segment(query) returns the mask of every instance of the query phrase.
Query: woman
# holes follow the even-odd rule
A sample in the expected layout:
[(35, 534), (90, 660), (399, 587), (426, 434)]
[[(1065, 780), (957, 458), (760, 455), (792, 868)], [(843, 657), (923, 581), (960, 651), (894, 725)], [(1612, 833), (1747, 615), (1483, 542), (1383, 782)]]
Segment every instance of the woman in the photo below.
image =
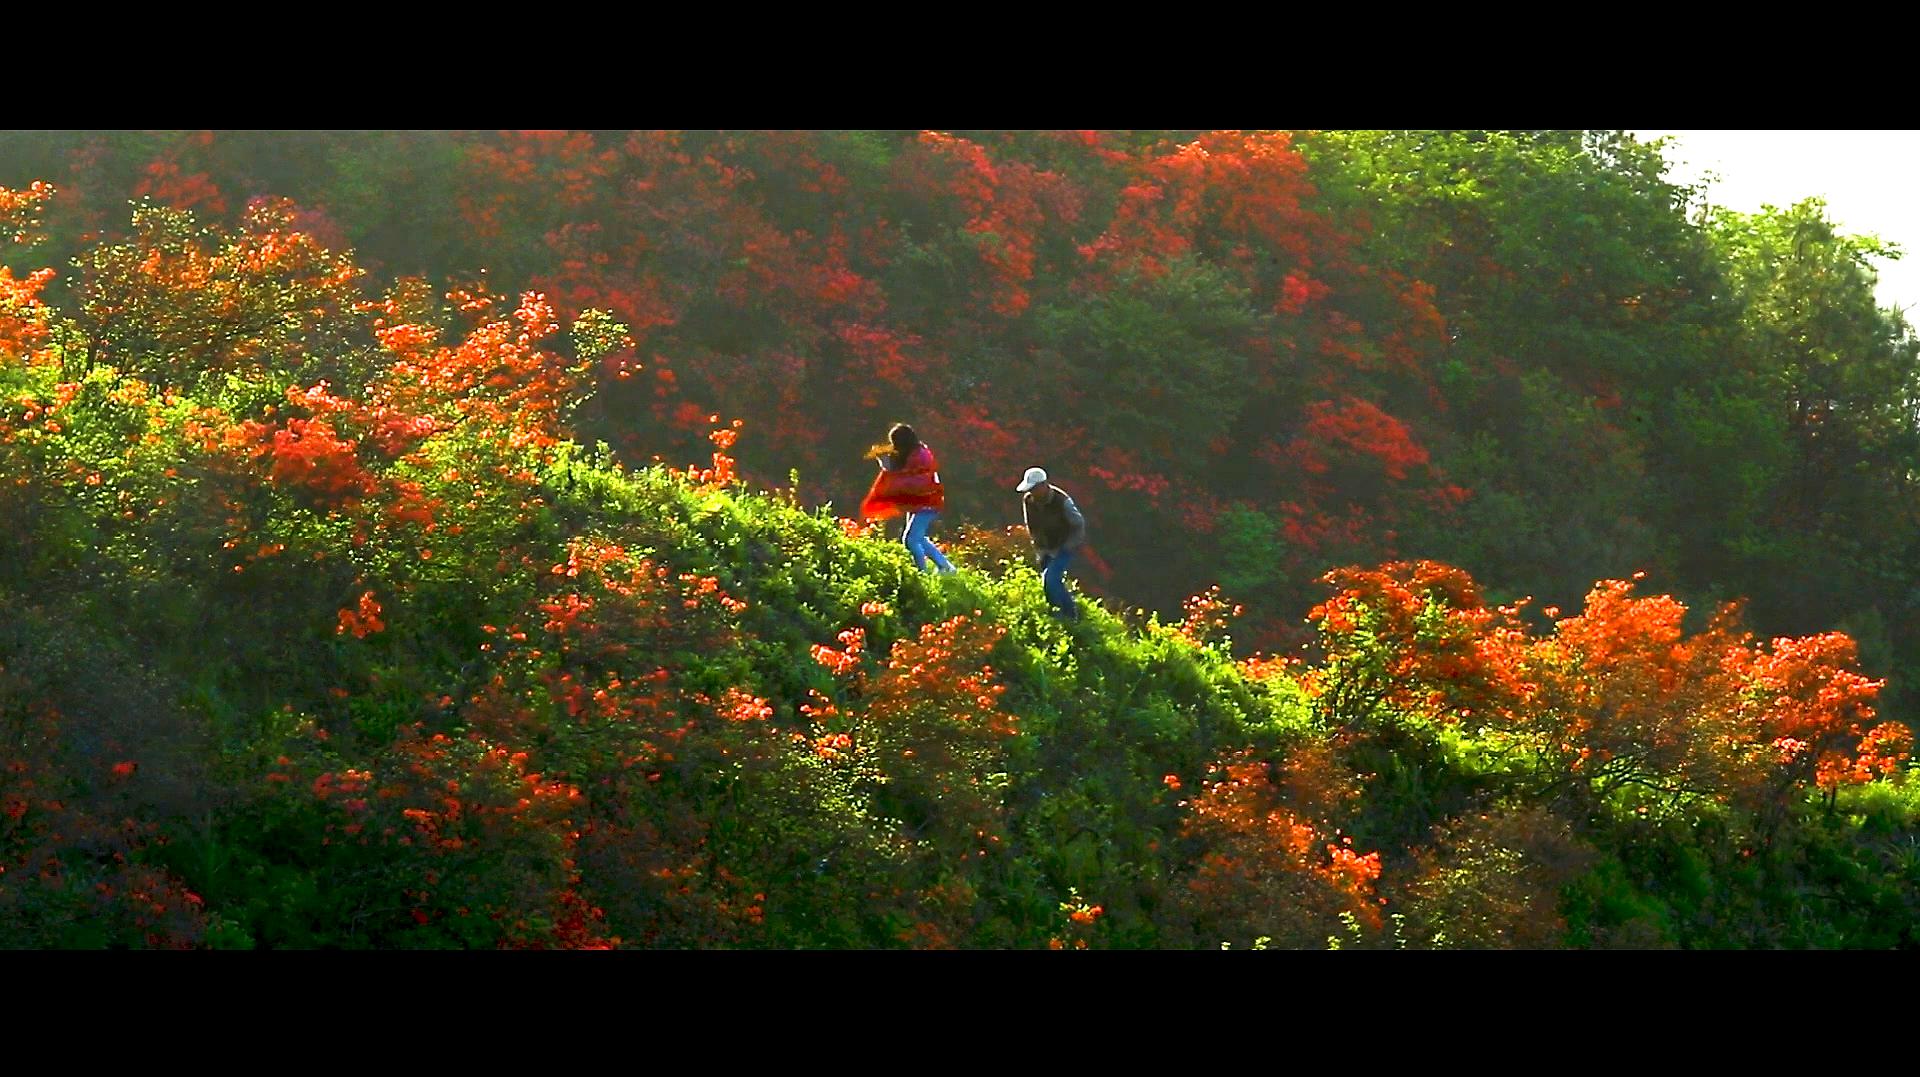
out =
[(883, 519), (905, 512), (906, 522), (903, 540), (918, 567), (924, 571), (930, 558), (940, 573), (949, 574), (956, 571), (926, 533), (944, 506), (944, 495), (933, 454), (908, 424), (894, 424), (888, 434), (888, 442), (874, 446), (870, 454), (879, 462), (880, 472), (861, 505), (862, 516), (868, 519)]

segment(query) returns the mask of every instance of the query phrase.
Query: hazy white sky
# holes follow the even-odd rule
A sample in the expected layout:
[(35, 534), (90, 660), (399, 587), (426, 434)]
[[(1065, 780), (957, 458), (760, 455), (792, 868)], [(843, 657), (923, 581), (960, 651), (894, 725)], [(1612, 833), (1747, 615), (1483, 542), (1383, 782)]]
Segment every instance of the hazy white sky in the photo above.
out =
[(1899, 261), (1877, 260), (1880, 304), (1905, 308), (1909, 322), (1920, 322), (1920, 187), (1920, 131), (1904, 130), (1704, 130), (1696, 131), (1632, 131), (1640, 139), (1674, 136), (1663, 153), (1672, 164), (1669, 178), (1689, 184), (1712, 178), (1707, 194), (1710, 203), (1749, 213), (1768, 203), (1783, 208), (1812, 195), (1826, 199), (1829, 217), (1847, 234), (1873, 234), (1899, 245), (1904, 255)]

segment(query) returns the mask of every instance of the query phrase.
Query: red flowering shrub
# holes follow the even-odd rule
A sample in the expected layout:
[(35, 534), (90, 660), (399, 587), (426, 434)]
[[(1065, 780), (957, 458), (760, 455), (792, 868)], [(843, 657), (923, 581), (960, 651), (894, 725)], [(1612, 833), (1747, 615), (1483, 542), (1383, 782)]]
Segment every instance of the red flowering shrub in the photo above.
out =
[[(93, 744), (110, 751), (150, 744), (157, 739), (100, 707), (134, 702), (111, 673), (92, 686), (92, 697), (69, 685), (59, 691), (93, 712), (77, 716), (63, 712), (45, 680), (47, 656), (0, 633), (0, 772), (0, 940), (14, 948), (191, 947), (200, 942), (207, 925), (203, 900), (153, 858), (168, 839), (157, 817), (163, 809), (179, 809), (166, 785), (180, 778), (170, 759), (150, 775), (141, 775), (138, 760), (98, 758)], [(161, 743), (157, 750), (175, 756), (180, 746)]]
[(841, 633), (839, 649), (815, 645), (812, 657), (847, 685), (838, 702), (820, 698), (801, 708), (813, 721), (808, 745), (820, 759), (872, 775), (871, 793), (883, 814), (903, 821), (906, 837), (924, 847), (931, 885), (923, 884), (924, 911), (904, 939), (916, 945), (958, 945), (977, 917), (969, 887), (958, 878), (971, 873), (975, 861), (994, 855), (1006, 839), (1004, 742), (1016, 732), (1017, 720), (997, 702), (1005, 689), (987, 658), (1006, 630), (962, 614), (921, 628), (917, 639), (897, 641), (879, 671), (870, 673), (861, 657), (865, 633), (857, 627)]
[(619, 941), (605, 936), (604, 913), (581, 901), (573, 853), (587, 809), (579, 789), (531, 770), (529, 754), (493, 744), (477, 734), (456, 737), (409, 728), (365, 768), (328, 768), (306, 781), (299, 764), (282, 756), (283, 773), (320, 807), (319, 862), (343, 885), (323, 898), (343, 919), (345, 939), (361, 945), (415, 947), (436, 945), (604, 948)]

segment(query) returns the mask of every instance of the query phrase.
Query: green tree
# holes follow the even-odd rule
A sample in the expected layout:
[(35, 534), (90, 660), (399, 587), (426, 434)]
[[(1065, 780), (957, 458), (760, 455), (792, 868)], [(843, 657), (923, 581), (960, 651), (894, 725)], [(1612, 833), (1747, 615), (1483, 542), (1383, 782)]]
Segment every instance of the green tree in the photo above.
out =
[(1920, 461), (1920, 342), (1902, 316), (1876, 303), (1874, 259), (1898, 258), (1898, 249), (1875, 237), (1840, 234), (1817, 198), (1781, 210), (1770, 206), (1755, 214), (1715, 210), (1706, 221), (1727, 262), (1730, 295), (1743, 309), (1735, 362), (1751, 371), (1764, 412), (1749, 423), (1768, 436), (1726, 445), (1730, 453), (1747, 459), (1742, 483), (1761, 488), (1753, 516), (1726, 536), (1727, 550), (1762, 622), (1799, 632), (1850, 618), (1891, 623), (1897, 651), (1910, 663), (1918, 640), (1912, 599), (1916, 502), (1915, 473)]

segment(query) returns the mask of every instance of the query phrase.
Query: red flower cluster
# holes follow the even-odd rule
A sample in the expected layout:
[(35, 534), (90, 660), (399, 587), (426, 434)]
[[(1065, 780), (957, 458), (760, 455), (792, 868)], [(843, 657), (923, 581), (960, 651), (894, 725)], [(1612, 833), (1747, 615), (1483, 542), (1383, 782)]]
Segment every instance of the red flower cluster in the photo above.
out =
[(352, 633), (357, 639), (385, 630), (386, 624), (379, 618), (383, 607), (375, 600), (373, 591), (369, 590), (361, 594), (356, 607), (341, 609), (338, 613), (338, 624), (336, 634)]

